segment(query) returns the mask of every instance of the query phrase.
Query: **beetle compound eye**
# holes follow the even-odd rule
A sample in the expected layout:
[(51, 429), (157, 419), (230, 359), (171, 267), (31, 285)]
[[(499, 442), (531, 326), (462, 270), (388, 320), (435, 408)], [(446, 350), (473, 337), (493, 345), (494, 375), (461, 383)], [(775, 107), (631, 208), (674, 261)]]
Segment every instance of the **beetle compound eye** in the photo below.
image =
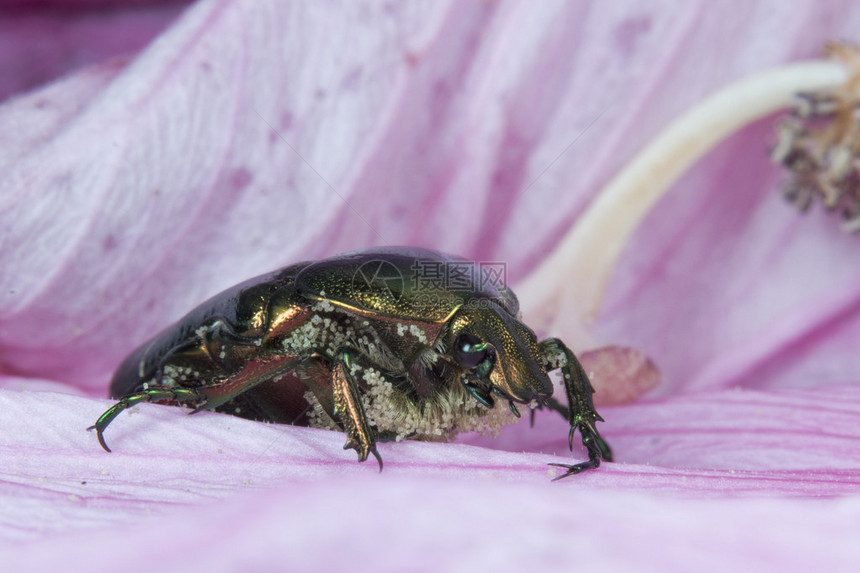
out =
[(473, 369), (485, 361), (490, 352), (488, 344), (483, 342), (478, 338), (469, 334), (462, 334), (457, 340), (455, 347), (455, 359), (463, 368)]

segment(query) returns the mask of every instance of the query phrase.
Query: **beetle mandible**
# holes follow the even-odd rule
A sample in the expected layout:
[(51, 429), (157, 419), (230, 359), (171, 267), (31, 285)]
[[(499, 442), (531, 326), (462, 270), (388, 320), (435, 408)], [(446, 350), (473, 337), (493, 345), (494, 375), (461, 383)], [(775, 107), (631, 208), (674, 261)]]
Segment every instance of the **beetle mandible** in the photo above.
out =
[[(457, 289), (447, 285), (428, 287), (427, 270), (471, 263), (465, 259), (417, 247), (389, 247), (352, 252), (316, 261), (303, 262), (248, 280), (213, 297), (131, 353), (115, 371), (109, 393), (119, 401), (98, 418), (94, 426), (101, 446), (109, 452), (103, 432), (120, 412), (142, 402), (159, 402), (224, 412), (256, 420), (344, 430), (348, 439), (343, 449), (354, 448), (361, 463), (372, 454), (383, 469), (376, 442), (397, 439), (445, 440), (461, 431), (495, 429), (506, 415), (520, 417), (515, 404), (551, 408), (570, 421), (569, 444), (572, 450), (574, 431), (579, 430), (589, 460), (575, 464), (553, 464), (567, 469), (556, 480), (612, 461), (612, 452), (595, 427), (602, 420), (592, 404), (592, 384), (574, 354), (556, 337), (538, 341), (534, 332), (520, 321), (517, 297), (500, 279), (489, 284), (475, 276), (460, 276)], [(561, 370), (569, 408), (552, 398), (553, 386), (547, 372)]]

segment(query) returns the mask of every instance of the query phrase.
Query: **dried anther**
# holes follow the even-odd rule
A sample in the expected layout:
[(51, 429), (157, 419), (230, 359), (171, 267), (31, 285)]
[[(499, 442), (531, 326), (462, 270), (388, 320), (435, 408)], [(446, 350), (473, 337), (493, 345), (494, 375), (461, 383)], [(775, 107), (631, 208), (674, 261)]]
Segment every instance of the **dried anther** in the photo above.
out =
[(784, 196), (801, 211), (807, 210), (813, 202), (820, 201), (826, 209), (838, 212), (843, 217), (842, 229), (848, 232), (860, 232), (860, 124), (860, 53), (857, 48), (834, 44), (827, 47), (828, 55), (841, 61), (851, 75), (844, 85), (827, 92), (800, 94), (796, 97), (792, 115), (781, 122), (778, 129), (778, 141), (772, 152), (772, 159), (790, 170), (791, 176), (783, 188)]

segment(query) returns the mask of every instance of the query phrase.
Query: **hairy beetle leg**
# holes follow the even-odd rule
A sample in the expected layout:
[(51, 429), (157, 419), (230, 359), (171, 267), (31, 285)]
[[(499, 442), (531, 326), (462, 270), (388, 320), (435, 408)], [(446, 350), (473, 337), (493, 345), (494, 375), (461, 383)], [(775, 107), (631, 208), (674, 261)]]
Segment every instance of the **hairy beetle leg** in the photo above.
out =
[(87, 427), (88, 431), (96, 430), (98, 441), (105, 451), (111, 452), (104, 439), (104, 431), (107, 427), (121, 412), (138, 404), (144, 402), (170, 401), (180, 403), (191, 403), (195, 406), (206, 400), (197, 389), (161, 387), (155, 387), (121, 398), (117, 403), (102, 414), (93, 426)]

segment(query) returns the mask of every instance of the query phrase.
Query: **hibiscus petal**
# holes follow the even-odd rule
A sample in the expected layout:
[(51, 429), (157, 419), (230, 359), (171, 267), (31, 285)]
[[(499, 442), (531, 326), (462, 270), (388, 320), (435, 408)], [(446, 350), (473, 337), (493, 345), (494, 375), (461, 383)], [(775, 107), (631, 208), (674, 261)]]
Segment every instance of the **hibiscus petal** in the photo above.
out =
[[(522, 275), (563, 232), (598, 186), (660, 123), (720, 83), (791, 55), (791, 42), (754, 57), (744, 52), (714, 52), (710, 37), (723, 37), (727, 28), (754, 39), (756, 19), (706, 18), (708, 34), (688, 34), (701, 9), (633, 12), (619, 8), (595, 11), (564, 2), (537, 11), (514, 3), (457, 8), (442, 4), (404, 6), (392, 12), (381, 6), (322, 13), (295, 5), (203, 2), (186, 12), (165, 34), (104, 84), (69, 94), (57, 85), (23, 99), (0, 113), (34, 130), (22, 133), (2, 166), (4, 247), (0, 259), (6, 272), (0, 279), (0, 345), (7, 370), (54, 377), (96, 390), (125, 352), (207, 296), (231, 284), (290, 261), (379, 242), (425, 244), (481, 258), (508, 261), (511, 281)], [(672, 379), (685, 379), (693, 361), (672, 356), (667, 342), (643, 341), (677, 312), (643, 326), (646, 336), (620, 332), (649, 318), (644, 286), (662, 284), (651, 273), (616, 279), (618, 293), (633, 288), (641, 298), (612, 304), (601, 334), (607, 340), (628, 342), (671, 366)], [(838, 27), (809, 28), (803, 10), (775, 3), (756, 17), (780, 23), (786, 34), (803, 25), (809, 51)], [(331, 39), (357, 19), (365, 22), (347, 45)], [(703, 76), (695, 58), (719, 58), (721, 73)], [(630, 254), (626, 268), (660, 259), (660, 252)], [(276, 22), (290, 23), (307, 35), (281, 34)], [(595, 45), (619, 58), (589, 59)], [(48, 130), (39, 118), (47, 115), (64, 121)], [(684, 64), (672, 64), (678, 46), (683, 44)], [(648, 125), (635, 122), (647, 105)], [(336, 67), (319, 68), (319, 60), (338, 62)], [(59, 107), (77, 111), (71, 115), (52, 111)], [(666, 218), (682, 223), (692, 215)], [(850, 29), (850, 18), (837, 23)]]
[(465, 571), (486, 569), (516, 572), (524, 567), (604, 570), (719, 571), (741, 568), (768, 568), (847, 570), (854, 561), (854, 539), (845, 533), (853, 529), (859, 507), (856, 499), (830, 500), (811, 507), (808, 501), (764, 500), (682, 500), (582, 488), (557, 489), (550, 497), (542, 491), (524, 490), (517, 484), (481, 481), (477, 485), (416, 478), (406, 480), (395, 477), (387, 480), (353, 479), (348, 489), (326, 480), (260, 492), (205, 507), (171, 511), (157, 517), (139, 518), (135, 523), (99, 532), (97, 542), (85, 534), (69, 535), (0, 553), (8, 566), (17, 570), (44, 571), (62, 569), (71, 562), (85, 571), (133, 571), (219, 571), (295, 569), (305, 571), (353, 570), (360, 567), (376, 571)]
[(128, 0), (53, 0), (2, 0), (3, 13), (0, 17), (0, 103), (11, 95), (26, 91), (71, 71), (92, 64), (97, 64), (115, 57), (126, 57), (132, 55), (152, 40), (172, 20), (176, 18), (187, 2), (183, 0), (174, 1)]
[[(105, 433), (114, 453), (102, 452), (93, 433), (84, 431), (110, 403), (50, 392), (0, 391), (3, 443), (8, 503), (17, 503), (13, 492), (36, 488), (52, 496), (85, 495), (111, 501), (115, 512), (134, 510), (144, 501), (165, 504), (202, 500), (248, 487), (267, 487), (280, 482), (376, 474), (375, 464), (356, 464), (354, 452), (340, 449), (346, 438), (339, 432), (257, 423), (221, 414), (203, 413), (190, 417), (176, 407), (142, 405), (120, 416)], [(604, 409), (610, 422), (600, 425), (619, 462), (561, 482), (559, 486), (634, 489), (656, 488), (701, 496), (750, 493), (830, 495), (857, 491), (860, 461), (860, 430), (854, 422), (860, 411), (860, 392), (854, 384), (815, 390), (797, 390), (774, 393), (731, 391)], [(545, 463), (578, 461), (582, 452), (567, 453), (567, 423), (555, 414), (541, 412), (533, 429), (525, 422), (505, 429), (497, 440), (467, 435), (463, 442), (496, 448), (409, 441), (379, 444), (386, 465), (383, 474), (503, 479), (542, 485), (554, 472)], [(35, 530), (49, 526), (43, 513), (33, 511), (23, 523), (21, 514), (5, 516), (7, 532), (21, 525)], [(715, 492), (707, 483), (718, 478), (722, 488)]]
[[(842, 482), (843, 491), (855, 491), (853, 481), (859, 476), (860, 452), (857, 418), (860, 413), (860, 391), (855, 383), (807, 390), (764, 392), (738, 389), (679, 396), (618, 407), (603, 407), (600, 412), (608, 422), (599, 426), (619, 462), (662, 469), (727, 470), (732, 476), (778, 482), (803, 478), (801, 488), (809, 493), (814, 491), (819, 481)], [(526, 423), (504, 428), (496, 440), (475, 436), (461, 438), (464, 443), (516, 451), (542, 452), (560, 456), (566, 455), (567, 422), (553, 414), (538, 412), (532, 429)], [(773, 490), (790, 492), (794, 486), (786, 483)]]
[[(668, 228), (651, 217), (638, 232), (619, 266), (636, 269), (623, 293), (617, 282), (610, 288), (606, 311), (596, 326), (601, 335), (619, 339), (623, 330), (632, 344), (645, 348), (660, 366), (668, 382), (661, 391), (675, 390), (681, 381), (688, 388), (803, 386), (842, 382), (855, 379), (857, 356), (849, 342), (860, 330), (856, 292), (857, 270), (844, 262), (857, 245), (816, 212), (801, 220), (774, 194), (775, 176), (755, 159), (755, 141), (748, 136), (766, 137), (763, 128), (752, 128), (707, 160), (705, 167), (716, 168), (731, 156), (731, 171), (743, 175), (743, 184), (756, 181), (759, 190), (746, 195), (725, 193), (722, 186), (740, 185), (739, 175), (725, 174), (719, 187), (690, 201), (695, 204), (679, 205), (672, 192), (658, 209), (672, 220), (684, 219), (692, 232)], [(684, 332), (682, 348), (676, 334)]]
[[(78, 565), (98, 571), (127, 555), (132, 538), (143, 561), (125, 564), (133, 570), (153, 566), (153, 558), (169, 568), (206, 565), (214, 541), (219, 547), (214, 556), (224, 570), (254, 551), (253, 563), (270, 563), (289, 555), (290, 563), (315, 568), (335, 566), (322, 548), (337, 546), (344, 555), (360, 556), (402, 566), (428, 542), (445, 549), (438, 563), (479, 561), (494, 556), (559, 564), (588, 560), (588, 542), (621, 543), (619, 524), (647, 534), (652, 544), (689, 535), (694, 547), (711, 547), (728, 519), (746, 533), (722, 540), (731, 551), (741, 551), (750, 536), (767, 556), (782, 546), (786, 559), (803, 559), (805, 554), (799, 547), (781, 545), (796, 533), (800, 514), (817, 548), (832, 546), (840, 556), (845, 538), (835, 533), (833, 518), (849, 528), (857, 501), (818, 506), (761, 500), (761, 496), (855, 494), (860, 488), (860, 430), (853, 422), (860, 413), (860, 389), (847, 384), (814, 392), (799, 390), (775, 394), (739, 391), (607, 409), (606, 431), (620, 462), (550, 485), (546, 461), (567, 462), (565, 423), (542, 415), (533, 431), (524, 423), (510, 430), (531, 440), (516, 445), (509, 434), (499, 439), (505, 447), (527, 447), (527, 454), (464, 445), (409, 442), (380, 444), (386, 470), (378, 476), (374, 464), (356, 464), (353, 452), (340, 449), (345, 437), (339, 432), (260, 424), (224, 415), (205, 413), (188, 418), (177, 408), (144, 405), (118, 418), (107, 433), (115, 452), (104, 453), (86, 427), (108, 403), (55, 393), (0, 391), (0, 445), (4, 461), (0, 533), (6, 540), (46, 541), (4, 552), (4, 564), (31, 562), (30, 570), (46, 569), (74, 556)], [(776, 513), (794, 521), (759, 531), (751, 525)], [(661, 559), (643, 543), (623, 559)], [(512, 531), (521, 531), (523, 546), (509, 542), (498, 548), (498, 539), (511, 539)], [(499, 533), (474, 536), (475, 526)], [(216, 542), (229, 530), (229, 549)], [(725, 497), (755, 497), (738, 505)], [(504, 525), (515, 518), (520, 528)]]
[[(19, 126), (34, 126), (1, 161), (0, 220), (4, 229), (0, 283), (0, 360), (10, 370), (54, 377), (90, 388), (103, 388), (106, 376), (125, 352), (208, 295), (251, 276), (306, 256), (339, 209), (348, 209), (335, 188), (344, 186), (395, 94), (388, 89), (403, 78), (405, 65), (375, 67), (361, 78), (368, 63), (387, 51), (402, 52), (407, 35), (427, 24), (428, 10), (404, 7), (390, 14), (380, 5), (365, 16), (374, 22), (393, 18), (403, 37), (368, 33), (353, 46), (334, 44), (328, 31), (339, 24), (330, 15), (293, 4), (261, 7), (258, 2), (232, 3), (203, 2), (188, 10), (176, 24), (100, 89), (80, 88), (70, 94), (60, 83), (18, 100), (0, 112)], [(317, 60), (299, 61), (311, 43), (319, 47), (318, 57), (334, 61), (346, 54), (331, 77), (320, 75)], [(63, 120), (47, 137), (39, 119), (46, 113)], [(342, 23), (365, 18), (363, 6), (339, 13)], [(275, 21), (313, 33), (283, 36)], [(71, 115), (50, 111), (58, 106), (76, 111)], [(66, 95), (79, 98), (73, 105), (63, 100)], [(346, 123), (342, 114), (358, 119)]]

